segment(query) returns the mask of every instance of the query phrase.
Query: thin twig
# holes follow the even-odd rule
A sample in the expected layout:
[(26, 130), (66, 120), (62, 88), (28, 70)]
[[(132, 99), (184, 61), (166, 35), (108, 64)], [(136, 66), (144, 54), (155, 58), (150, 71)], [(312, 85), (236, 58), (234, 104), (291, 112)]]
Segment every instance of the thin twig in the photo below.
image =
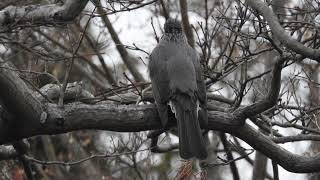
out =
[(222, 158), (218, 156), (218, 160), (219, 159), (223, 162), (219, 163), (215, 163), (205, 164), (204, 166), (208, 167), (223, 166), (228, 165), (233, 162), (243, 159), (247, 157), (255, 151), (254, 149), (248, 149), (246, 150), (250, 150), (250, 152), (246, 154), (241, 155), (241, 156), (230, 161), (223, 159)]
[(85, 35), (85, 32), (87, 29), (90, 21), (96, 8), (97, 7), (95, 7), (92, 12), (91, 15), (87, 21), (84, 29), (82, 33), (81, 34), (79, 41), (75, 50), (72, 55), (71, 61), (65, 72), (65, 74), (63, 84), (60, 93), (59, 102), (58, 100), (58, 105), (59, 107), (63, 107), (63, 103), (64, 95), (67, 85), (70, 74), (74, 63), (74, 58), (77, 53), (79, 49), (83, 39)]
[(155, 29), (153, 21), (153, 18), (151, 18), (151, 25), (153, 29), (155, 40), (156, 38), (157, 43), (159, 43), (159, 38)]
[(99, 158), (111, 158), (120, 156), (125, 155), (133, 154), (138, 152), (149, 151), (150, 149), (151, 148), (146, 148), (148, 149), (145, 149), (133, 151), (121, 153), (113, 154), (110, 155), (106, 153), (104, 154), (98, 154), (92, 155), (88, 157), (75, 161), (64, 162), (62, 161), (44, 161), (36, 159), (32, 157), (26, 156), (27, 159), (32, 162), (44, 165), (59, 165), (70, 166), (79, 164), (92, 159)]

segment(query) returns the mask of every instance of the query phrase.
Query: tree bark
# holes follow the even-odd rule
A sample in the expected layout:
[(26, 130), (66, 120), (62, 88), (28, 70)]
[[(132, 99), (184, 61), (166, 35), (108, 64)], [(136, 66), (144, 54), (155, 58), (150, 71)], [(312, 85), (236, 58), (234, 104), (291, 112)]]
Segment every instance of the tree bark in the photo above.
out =
[(44, 5), (38, 6), (40, 5), (32, 5), (19, 7), (17, 6), (9, 6), (5, 8), (0, 11), (0, 32), (8, 31), (16, 27), (26, 26), (29, 23), (33, 25), (35, 24), (44, 25), (60, 24), (64, 22), (73, 20), (77, 16), (81, 13), (89, 0), (67, 0), (62, 7), (56, 4)]
[[(67, 104), (62, 108), (58, 108), (56, 104), (48, 103), (41, 104), (35, 97), (30, 90), (14, 71), (10, 70), (9, 63), (1, 61), (0, 74), (0, 92), (0, 100), (6, 109), (10, 109), (11, 117), (1, 117), (0, 126), (0, 144), (2, 144), (37, 135), (52, 134), (56, 134), (85, 129), (96, 129), (123, 132), (133, 132), (159, 129), (161, 126), (157, 111), (154, 105), (120, 105), (105, 103), (91, 105), (78, 102)], [(249, 117), (262, 112), (274, 106), (277, 102), (280, 87), (282, 64), (279, 59), (274, 67), (269, 93), (266, 97), (254, 104), (239, 108), (233, 112), (208, 111), (208, 126), (203, 128), (225, 132), (233, 135), (241, 139), (289, 171), (293, 172), (302, 173), (317, 172), (320, 167), (320, 155), (312, 157), (305, 157), (293, 154), (273, 142), (271, 138), (264, 135), (258, 132), (252, 127), (244, 122)], [(175, 126), (175, 119), (170, 117), (169, 127)]]

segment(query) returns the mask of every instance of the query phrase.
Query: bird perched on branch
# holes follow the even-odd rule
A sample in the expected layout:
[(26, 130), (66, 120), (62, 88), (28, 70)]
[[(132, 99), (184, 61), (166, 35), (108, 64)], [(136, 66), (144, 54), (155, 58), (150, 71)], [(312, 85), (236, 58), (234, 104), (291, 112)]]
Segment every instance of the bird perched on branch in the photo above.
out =
[(186, 38), (182, 30), (181, 24), (178, 20), (172, 19), (168, 19), (164, 25), (164, 29), (165, 31), (158, 45), (153, 50), (150, 56), (149, 69), (153, 93), (162, 125), (166, 127), (168, 120), (168, 105), (169, 105), (177, 120), (179, 140), (179, 146), (180, 156), (185, 159), (188, 159), (194, 157), (201, 159), (205, 159), (207, 156), (206, 146), (201, 133), (200, 124), (205, 127), (207, 123), (206, 98), (206, 93), (205, 86), (201, 71), (200, 60), (195, 50), (188, 45)]

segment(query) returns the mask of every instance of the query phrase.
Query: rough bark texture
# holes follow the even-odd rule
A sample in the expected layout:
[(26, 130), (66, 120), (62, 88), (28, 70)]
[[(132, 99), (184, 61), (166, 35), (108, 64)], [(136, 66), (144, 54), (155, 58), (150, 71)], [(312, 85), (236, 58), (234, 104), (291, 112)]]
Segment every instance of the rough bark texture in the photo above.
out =
[(53, 24), (57, 24), (72, 20), (79, 15), (86, 5), (89, 0), (67, 0), (62, 7), (54, 4), (38, 6), (40, 5), (32, 5), (19, 7), (17, 6), (9, 6), (5, 8), (0, 11), (0, 32), (9, 30), (13, 28), (17, 25), (20, 27), (24, 25), (33, 24), (31, 25), (37, 24), (44, 25)]
[[(96, 129), (123, 132), (133, 132), (157, 129), (161, 127), (160, 120), (154, 105), (120, 105), (104, 103), (94, 105), (90, 105), (78, 102), (74, 103), (66, 104), (63, 109), (58, 108), (56, 104), (46, 103), (42, 105), (33, 95), (31, 91), (21, 79), (12, 71), (5, 69), (10, 66), (6, 63), (1, 63), (0, 74), (0, 79), (1, 89), (0, 98), (3, 105), (9, 109), (13, 116), (10, 117), (6, 116), (1, 118), (0, 127), (0, 143), (3, 144), (15, 140), (43, 134), (58, 134), (83, 129)], [(246, 107), (231, 113), (214, 111), (208, 112), (209, 121), (208, 126), (204, 128), (225, 132), (233, 135), (241, 139), (257, 150), (264, 154), (289, 171), (299, 173), (306, 173), (319, 171), (320, 165), (320, 156), (309, 157), (305, 157), (293, 154), (277, 145), (268, 137), (257, 131), (249, 125), (244, 123), (247, 114), (252, 115)], [(276, 63), (271, 84), (272, 89), (269, 93), (268, 97), (253, 105), (249, 106), (257, 113), (272, 107), (275, 99), (277, 99), (278, 94), (281, 71), (281, 64)], [(175, 125), (175, 120), (171, 117), (169, 126)], [(269, 97), (271, 95), (276, 97)]]
[(33, 124), (35, 129), (41, 128), (37, 122), (39, 123), (42, 112), (44, 112), (41, 103), (36, 98), (32, 96), (32, 92), (27, 86), (24, 82), (15, 72), (10, 69), (9, 63), (4, 63), (0, 60), (1, 65), (0, 72), (0, 92), (1, 98), (0, 102), (6, 109), (10, 113), (16, 117), (12, 120), (7, 120), (6, 118), (2, 118), (0, 125), (3, 128), (0, 133), (0, 137), (5, 137), (18, 136), (25, 133), (28, 131), (25, 127), (29, 124)]

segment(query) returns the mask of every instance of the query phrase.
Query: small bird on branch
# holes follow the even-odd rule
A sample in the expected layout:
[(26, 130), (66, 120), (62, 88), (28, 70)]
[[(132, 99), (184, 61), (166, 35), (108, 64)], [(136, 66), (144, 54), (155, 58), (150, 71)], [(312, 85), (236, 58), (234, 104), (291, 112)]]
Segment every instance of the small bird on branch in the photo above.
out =
[(165, 31), (158, 45), (153, 50), (150, 56), (149, 69), (153, 93), (162, 125), (165, 127), (168, 122), (168, 105), (169, 105), (177, 120), (179, 140), (179, 150), (181, 158), (188, 159), (194, 157), (201, 159), (205, 159), (207, 156), (207, 152), (204, 139), (202, 135), (200, 125), (204, 128), (207, 124), (207, 112), (206, 108), (207, 104), (206, 95), (206, 91), (199, 58), (196, 51), (192, 47), (188, 45), (186, 38), (182, 30), (181, 23), (175, 19), (168, 19), (164, 25), (164, 29)]

